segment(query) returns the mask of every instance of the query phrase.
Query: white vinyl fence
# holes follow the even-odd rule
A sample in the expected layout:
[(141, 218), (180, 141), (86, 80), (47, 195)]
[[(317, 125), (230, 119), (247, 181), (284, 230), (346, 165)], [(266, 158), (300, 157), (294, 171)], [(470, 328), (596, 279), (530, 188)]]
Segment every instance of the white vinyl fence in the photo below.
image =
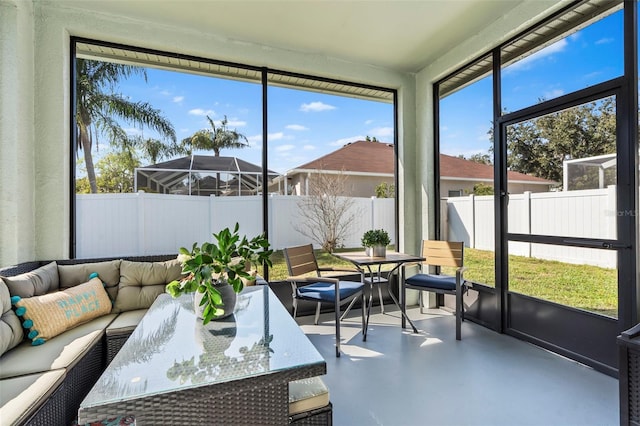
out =
[[(616, 200), (615, 185), (604, 189), (538, 193), (513, 194), (509, 196), (508, 209), (508, 229), (509, 233), (529, 234), (600, 239), (616, 239)], [(470, 196), (454, 197), (441, 200), (442, 239), (464, 241), (466, 246), (483, 250), (494, 250), (494, 196)], [(509, 242), (509, 254), (580, 264), (587, 264), (610, 268), (617, 267), (616, 251), (516, 242)]]
[[(157, 194), (140, 192), (125, 194), (77, 194), (76, 199), (76, 253), (79, 258), (134, 256), (177, 253), (179, 247), (191, 247), (194, 242), (212, 241), (212, 233), (227, 227), (232, 228), (237, 221), (240, 225), (240, 233), (252, 237), (262, 232), (262, 198), (258, 196), (220, 197), (204, 197)], [(295, 229), (303, 225), (299, 210), (300, 196), (269, 196), (269, 240), (275, 250), (291, 246), (310, 243), (310, 239)], [(344, 243), (345, 247), (360, 247), (361, 234), (370, 229), (385, 229), (395, 244), (394, 199), (353, 198), (352, 210), (354, 217)]]
[[(76, 197), (77, 254), (79, 258), (128, 256), (176, 253), (179, 247), (190, 247), (195, 242), (212, 241), (212, 233), (239, 222), (241, 233), (250, 237), (262, 233), (262, 200), (260, 196), (222, 197), (204, 197), (140, 193), (129, 194), (83, 194)], [(514, 233), (609, 239), (616, 239), (616, 209), (615, 186), (604, 189), (541, 193), (512, 194), (509, 199), (508, 231)], [(464, 241), (467, 247), (494, 251), (494, 196), (471, 196), (442, 199), (442, 239)], [(274, 249), (309, 243), (311, 239), (296, 230), (304, 225), (299, 208), (301, 196), (269, 196), (269, 239)], [(344, 242), (345, 247), (359, 248), (362, 234), (369, 229), (386, 229), (395, 245), (394, 199), (352, 198), (354, 217)], [(612, 251), (563, 246), (509, 242), (509, 254), (612, 268), (616, 268), (616, 252)]]

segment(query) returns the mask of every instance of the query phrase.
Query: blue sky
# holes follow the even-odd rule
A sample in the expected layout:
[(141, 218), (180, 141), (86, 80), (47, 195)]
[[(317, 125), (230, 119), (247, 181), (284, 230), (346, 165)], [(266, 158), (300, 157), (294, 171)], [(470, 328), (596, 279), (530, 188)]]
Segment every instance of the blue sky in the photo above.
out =
[[(282, 173), (335, 150), (347, 143), (370, 136), (384, 142), (393, 143), (393, 104), (269, 86), (269, 146), (268, 153), (269, 169)], [(131, 99), (147, 101), (162, 112), (174, 125), (179, 141), (200, 129), (208, 127), (206, 114), (217, 122), (227, 115), (231, 127), (248, 137), (250, 147), (240, 150), (223, 150), (221, 155), (238, 157), (260, 165), (262, 140), (261, 86), (257, 84), (149, 68), (147, 82), (137, 76), (121, 83), (120, 91)], [(540, 99), (549, 99), (622, 75), (622, 12), (620, 11), (551, 45), (503, 70), (503, 108), (512, 111), (534, 104)], [(490, 146), (487, 132), (492, 124), (492, 78), (488, 77), (443, 99), (441, 103), (441, 153), (470, 156), (475, 153), (487, 153)], [(129, 134), (141, 134), (139, 129), (128, 127)], [(145, 129), (144, 136), (156, 136)], [(107, 150), (102, 148), (98, 158)]]
[[(393, 143), (393, 104), (270, 86), (268, 91), (269, 107), (268, 139), (269, 147), (269, 169), (282, 173), (335, 150), (347, 143), (370, 136), (389, 143)], [(146, 100), (173, 122), (179, 141), (208, 126), (207, 115), (217, 122), (227, 116), (229, 128), (234, 128), (247, 137), (250, 147), (239, 150), (222, 150), (221, 156), (236, 156), (255, 164), (261, 164), (262, 146), (262, 90), (259, 84), (153, 69), (148, 69), (146, 84), (142, 78), (131, 78), (119, 86), (121, 92), (133, 100)], [(128, 133), (155, 136), (150, 132), (127, 126)]]
[[(504, 69), (502, 73), (502, 107), (511, 112), (535, 104), (541, 99), (550, 99), (623, 75), (623, 54), (622, 11), (619, 11), (525, 58)], [(488, 132), (492, 125), (492, 78), (487, 77), (441, 100), (441, 152), (450, 155), (462, 155), (469, 156), (475, 153), (488, 153), (490, 146)]]

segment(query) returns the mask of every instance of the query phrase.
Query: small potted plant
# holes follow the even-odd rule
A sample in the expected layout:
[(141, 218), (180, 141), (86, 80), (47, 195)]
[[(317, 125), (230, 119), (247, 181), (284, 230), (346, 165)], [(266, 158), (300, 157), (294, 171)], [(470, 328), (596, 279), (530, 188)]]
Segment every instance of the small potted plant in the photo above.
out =
[(237, 222), (232, 232), (228, 227), (213, 235), (215, 243), (206, 242), (200, 247), (194, 242), (192, 249), (180, 248), (178, 258), (182, 265), (182, 272), (187, 276), (181, 280), (174, 280), (166, 286), (166, 291), (174, 297), (187, 293), (195, 292), (195, 311), (203, 320), (203, 324), (207, 324), (210, 320), (224, 318), (232, 314), (235, 307), (236, 296), (244, 287), (244, 280), (253, 281), (256, 277), (256, 271), (250, 268), (255, 265), (266, 264), (271, 267), (270, 255), (274, 252), (269, 249), (270, 244), (263, 234), (257, 236), (250, 240), (246, 236), (240, 237), (239, 232), (239, 226)]
[(382, 229), (376, 230), (369, 230), (366, 232), (364, 234), (361, 241), (367, 256), (376, 257), (386, 257), (386, 246), (390, 243), (390, 239), (388, 233)]

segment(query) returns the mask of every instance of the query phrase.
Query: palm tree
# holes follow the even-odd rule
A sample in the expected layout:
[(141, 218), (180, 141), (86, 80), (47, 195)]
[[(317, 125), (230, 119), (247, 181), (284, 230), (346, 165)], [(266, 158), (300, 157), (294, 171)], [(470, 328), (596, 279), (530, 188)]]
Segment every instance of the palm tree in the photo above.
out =
[(108, 137), (111, 143), (128, 146), (129, 142), (128, 136), (117, 119), (133, 124), (147, 127), (170, 139), (175, 143), (176, 137), (172, 123), (162, 116), (161, 112), (145, 102), (134, 102), (112, 91), (119, 81), (135, 74), (142, 75), (146, 79), (146, 72), (143, 68), (127, 65), (83, 59), (76, 59), (76, 104), (77, 142), (76, 151), (83, 150), (87, 174), (92, 194), (97, 192), (96, 178), (91, 150), (98, 134), (103, 134)]
[(137, 136), (130, 139), (130, 144), (132, 148), (139, 150), (143, 157), (149, 159), (152, 164), (156, 164), (158, 160), (178, 154), (183, 154), (184, 150), (176, 144), (167, 144), (155, 138), (144, 138), (140, 136)]
[[(226, 115), (218, 127), (208, 115), (207, 116), (211, 129), (205, 129), (197, 131), (190, 137), (183, 139), (182, 144), (182, 148), (188, 155), (192, 154), (194, 150), (214, 150), (214, 156), (219, 157), (221, 149), (230, 148), (240, 148), (249, 147), (247, 137), (235, 130), (231, 130), (227, 128), (228, 121)], [(216, 195), (218, 195), (220, 180), (220, 173), (216, 173)]]
[(182, 145), (189, 156), (196, 150), (213, 150), (216, 157), (219, 157), (221, 149), (242, 148), (249, 146), (246, 136), (240, 133), (235, 130), (231, 130), (227, 128), (228, 121), (226, 115), (217, 127), (213, 120), (207, 115), (211, 129), (205, 129), (197, 131), (190, 137), (183, 139)]

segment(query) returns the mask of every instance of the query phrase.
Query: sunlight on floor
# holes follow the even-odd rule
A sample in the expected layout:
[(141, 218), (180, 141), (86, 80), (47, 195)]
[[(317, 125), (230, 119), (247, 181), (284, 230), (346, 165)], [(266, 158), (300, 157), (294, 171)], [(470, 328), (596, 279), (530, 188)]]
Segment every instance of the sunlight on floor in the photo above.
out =
[(384, 355), (383, 353), (366, 348), (357, 345), (341, 344), (341, 352), (345, 355), (352, 357), (352, 361), (358, 361), (364, 358), (380, 357)]
[[(428, 424), (452, 426), (575, 425), (615, 425), (618, 419), (617, 380), (512, 337), (500, 334), (469, 321), (462, 323), (462, 341), (455, 340), (455, 317), (448, 312), (428, 309), (421, 313), (418, 307), (408, 308), (408, 315), (419, 330), (416, 334), (409, 328), (401, 329), (401, 315), (395, 306), (385, 305), (385, 314), (376, 306), (372, 309), (366, 342), (362, 340), (360, 311), (352, 312), (341, 324), (341, 357), (335, 357), (335, 325), (333, 313), (322, 314), (318, 325), (313, 324), (313, 316), (297, 318), (298, 323), (327, 362), (327, 374), (322, 378), (330, 390), (333, 407), (333, 424), (337, 426), (413, 426)], [(498, 408), (487, 401), (487, 395), (499, 395), (505, 402)], [(455, 396), (460, 394), (462, 388), (465, 394), (463, 404)]]

